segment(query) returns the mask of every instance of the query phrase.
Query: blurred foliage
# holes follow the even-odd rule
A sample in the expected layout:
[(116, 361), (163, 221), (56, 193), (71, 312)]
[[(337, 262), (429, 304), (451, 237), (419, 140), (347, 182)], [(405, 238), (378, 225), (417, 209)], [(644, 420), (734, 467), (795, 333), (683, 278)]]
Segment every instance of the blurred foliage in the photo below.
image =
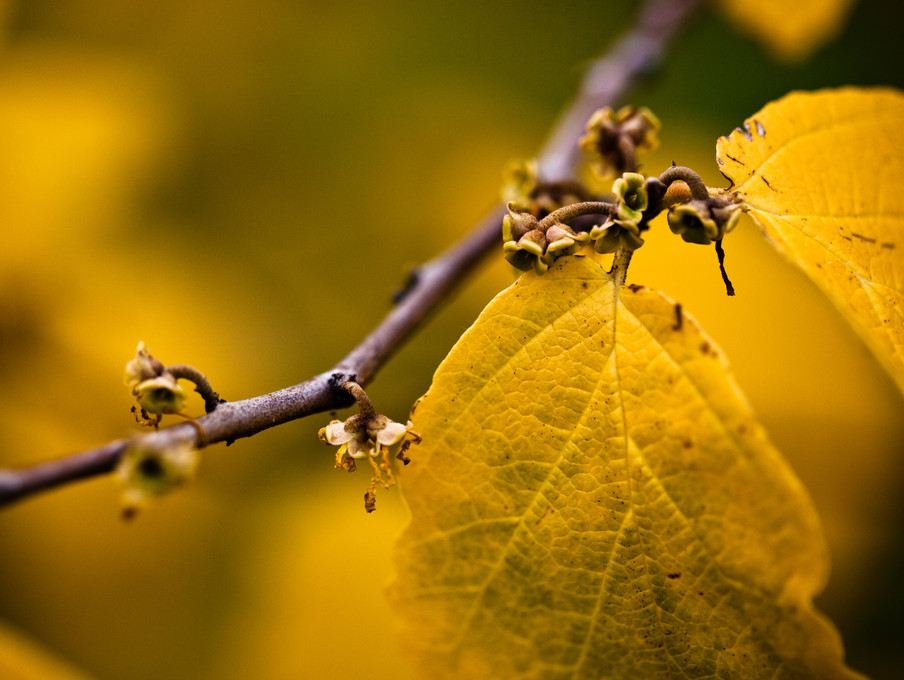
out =
[[(0, 465), (27, 464), (120, 438), (135, 427), (121, 371), (140, 339), (162, 360), (197, 365), (226, 399), (241, 399), (292, 384), (332, 365), (380, 319), (407, 270), (452, 242), (495, 202), (504, 162), (534, 153), (579, 80), (581, 68), (626, 26), (638, 3), (336, 2), (149, 0), (0, 1), (0, 207), (4, 224), (0, 263)], [(380, 589), (389, 576), (389, 548), (405, 517), (397, 493), (386, 493), (373, 516), (363, 514), (359, 481), (332, 469), (333, 452), (316, 439), (327, 414), (205, 452), (196, 483), (127, 526), (118, 519), (116, 486), (109, 478), (73, 485), (0, 513), (0, 616), (99, 679), (215, 678), (407, 677)], [(727, 264), (739, 297), (726, 299), (711, 250), (684, 245), (661, 223), (632, 265), (630, 280), (662, 289), (681, 303), (719, 343), (772, 438), (807, 484), (826, 524), (835, 571), (820, 605), (842, 629), (850, 665), (878, 676), (891, 666), (901, 633), (890, 615), (904, 597), (893, 571), (901, 568), (902, 399), (893, 385), (817, 290), (776, 254), (749, 223), (726, 240)], [(863, 0), (838, 40), (798, 65), (778, 63), (716, 16), (704, 13), (632, 102), (649, 106), (663, 122), (662, 145), (644, 167), (651, 172), (677, 160), (721, 187), (714, 159), (715, 139), (788, 90), (847, 84), (901, 84), (898, 9)], [(488, 300), (514, 278), (509, 266), (496, 257), (393, 359), (368, 391), (380, 410), (399, 421), (428, 385), (434, 368)]]
[(713, 0), (739, 28), (760, 40), (763, 46), (779, 58), (793, 60), (805, 59), (815, 50), (837, 35), (843, 26), (854, 0), (800, 0), (790, 3), (785, 0)]

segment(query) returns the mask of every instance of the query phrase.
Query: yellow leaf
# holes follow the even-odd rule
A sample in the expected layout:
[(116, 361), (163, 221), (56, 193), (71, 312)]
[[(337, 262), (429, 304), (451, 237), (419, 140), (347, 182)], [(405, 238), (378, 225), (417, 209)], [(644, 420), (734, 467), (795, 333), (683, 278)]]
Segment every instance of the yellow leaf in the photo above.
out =
[(412, 420), (423, 437), (403, 480), (412, 518), (396, 549), (396, 578), (389, 592), (403, 622), (403, 638), (422, 663), (423, 677), (438, 678), (729, 678), (856, 678), (841, 662), (841, 646), (833, 629), (812, 609), (811, 598), (826, 582), (827, 557), (817, 517), (805, 491), (756, 423), (712, 342), (677, 305), (658, 292), (634, 285), (622, 289), (593, 259), (575, 256), (561, 259), (542, 277), (527, 273), (488, 306), (438, 369), (431, 389), (415, 408)]
[(0, 621), (0, 678), (7, 680), (89, 680), (89, 676), (77, 671), (17, 631)]
[(778, 57), (788, 60), (797, 60), (805, 58), (812, 52), (837, 34), (843, 26), (852, 4), (851, 0), (757, 0), (717, 0), (717, 4), (728, 17), (741, 28), (756, 38)]
[(904, 95), (894, 89), (845, 89), (791, 94), (767, 106), (730, 135), (717, 140), (717, 160), (723, 173), (733, 184), (729, 191), (740, 196), (771, 241), (823, 289), (866, 341), (904, 392), (904, 229)]

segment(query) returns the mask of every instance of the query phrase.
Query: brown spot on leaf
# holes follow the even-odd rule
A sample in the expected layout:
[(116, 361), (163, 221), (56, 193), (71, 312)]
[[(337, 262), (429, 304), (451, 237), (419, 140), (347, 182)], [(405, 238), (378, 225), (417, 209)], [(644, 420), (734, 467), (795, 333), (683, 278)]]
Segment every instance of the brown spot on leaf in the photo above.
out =
[(680, 303), (676, 303), (674, 307), (676, 320), (675, 324), (672, 327), (673, 330), (678, 331), (682, 330), (683, 322), (683, 317), (682, 306)]
[(667, 578), (674, 580), (679, 578), (681, 577), (681, 573), (669, 573), (668, 575), (667, 573)]
[(858, 233), (852, 232), (852, 236), (861, 240), (868, 243), (876, 243), (876, 239), (868, 237), (864, 235)]

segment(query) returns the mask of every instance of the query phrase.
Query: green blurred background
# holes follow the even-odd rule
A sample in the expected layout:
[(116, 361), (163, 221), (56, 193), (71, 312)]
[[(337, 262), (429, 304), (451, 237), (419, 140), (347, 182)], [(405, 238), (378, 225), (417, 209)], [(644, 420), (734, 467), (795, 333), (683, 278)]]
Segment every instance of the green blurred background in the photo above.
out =
[[(637, 2), (290, 2), (286, 0), (33, 0), (0, 2), (0, 466), (29, 464), (120, 438), (135, 430), (122, 371), (140, 339), (165, 363), (188, 362), (205, 371), (223, 397), (234, 401), (294, 384), (333, 365), (380, 320), (407, 271), (454, 241), (497, 200), (501, 168), (508, 159), (533, 155), (578, 83), (582, 68), (628, 24)], [(368, 477), (332, 470), (332, 453), (316, 439), (326, 413), (206, 452), (196, 483), (127, 524), (118, 517), (118, 487), (110, 477), (74, 485), (0, 511), (0, 622), (99, 680), (353, 678), (410, 678), (382, 592), (390, 574), (391, 546), (406, 517), (397, 489), (379, 494), (377, 513), (364, 515), (361, 496)], [(685, 245), (660, 228), (635, 258), (629, 278), (661, 289), (679, 301), (721, 345), (751, 403), (810, 491), (824, 519), (834, 566), (832, 580), (818, 602), (841, 629), (851, 666), (879, 677), (895, 677), (901, 631), (904, 401), (864, 347), (812, 285), (780, 258), (748, 222), (726, 241), (727, 263), (739, 296), (726, 298), (712, 250)], [(664, 123), (661, 148), (645, 167), (657, 173), (672, 161), (696, 167), (710, 184), (724, 185), (714, 163), (715, 140), (785, 91), (847, 84), (903, 86), (900, 10), (892, 3), (862, 1), (841, 36), (802, 64), (779, 63), (709, 10), (702, 14), (632, 101), (652, 107)], [(382, 371), (369, 391), (381, 410), (399, 420), (428, 387), (433, 369), (490, 298), (514, 278), (499, 256), (480, 271)]]

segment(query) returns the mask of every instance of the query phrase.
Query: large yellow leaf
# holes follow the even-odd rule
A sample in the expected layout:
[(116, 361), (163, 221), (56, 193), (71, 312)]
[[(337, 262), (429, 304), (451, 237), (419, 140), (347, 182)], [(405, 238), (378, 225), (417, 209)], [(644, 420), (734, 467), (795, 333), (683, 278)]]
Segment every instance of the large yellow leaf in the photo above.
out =
[(853, 0), (717, 0), (716, 4), (742, 29), (754, 36), (778, 57), (789, 60), (803, 59), (841, 30)]
[(847, 89), (791, 94), (767, 106), (730, 135), (717, 140), (717, 160), (723, 173), (733, 184), (728, 191), (738, 194), (750, 208), (750, 214), (782, 252), (801, 268), (824, 290), (861, 334), (904, 392), (904, 181), (904, 95), (893, 89)]
[(823, 587), (828, 564), (819, 524), (804, 489), (767, 439), (736, 388), (717, 349), (680, 307), (659, 293), (639, 286), (620, 287), (593, 259), (574, 256), (559, 260), (544, 277), (527, 273), (491, 303), (438, 369), (432, 387), (413, 412), (414, 427), (424, 436), (403, 481), (412, 518), (397, 547), (397, 577), (389, 592), (403, 622), (403, 638), (421, 660), (424, 678), (626, 678), (821, 678), (857, 678), (843, 666), (836, 633), (811, 607), (811, 597)]

